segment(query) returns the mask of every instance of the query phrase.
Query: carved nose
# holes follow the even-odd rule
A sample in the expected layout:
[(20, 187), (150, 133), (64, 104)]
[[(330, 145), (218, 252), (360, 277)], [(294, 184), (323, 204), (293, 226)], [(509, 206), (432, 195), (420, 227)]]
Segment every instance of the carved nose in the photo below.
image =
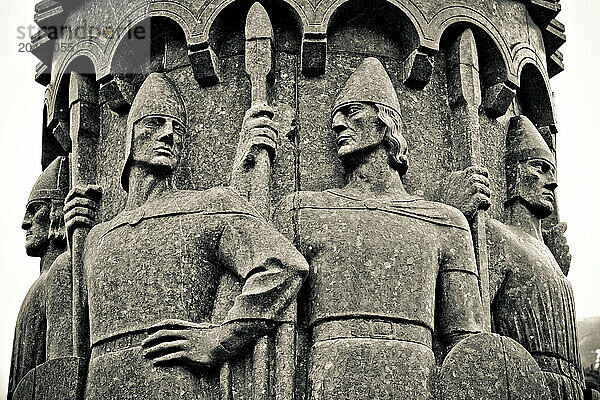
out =
[(554, 181), (551, 182), (543, 186), (546, 188), (546, 189), (554, 191), (557, 187), (558, 186), (556, 182)]
[(336, 134), (339, 134), (344, 131), (347, 127), (344, 121), (344, 118), (341, 112), (338, 111), (334, 116), (332, 120), (332, 128)]
[(21, 228), (24, 230), (28, 230), (30, 229), (32, 225), (31, 220), (26, 214), (22, 222)]
[(159, 140), (160, 141), (170, 146), (173, 146), (174, 140), (173, 135), (174, 137), (174, 132), (173, 127), (171, 123), (166, 123), (161, 130)]

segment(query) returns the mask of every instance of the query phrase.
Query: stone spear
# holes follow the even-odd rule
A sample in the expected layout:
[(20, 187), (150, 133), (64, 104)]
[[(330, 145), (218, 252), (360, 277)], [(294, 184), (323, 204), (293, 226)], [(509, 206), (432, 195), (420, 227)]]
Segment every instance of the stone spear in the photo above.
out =
[[(451, 110), (452, 147), (455, 164), (460, 168), (465, 168), (471, 166), (482, 166), (479, 112), (482, 100), (480, 84), (477, 48), (472, 29), (466, 29), (454, 42), (451, 46), (447, 58), (447, 71), (448, 93)], [(480, 291), (484, 314), (484, 330), (489, 332), (491, 327), (489, 288), (489, 277), (486, 235), (486, 212), (482, 210), (477, 210), (471, 222), (471, 229), (479, 275)]]
[[(273, 393), (277, 399), (292, 399), (295, 358), (295, 331), (292, 324), (284, 324), (277, 329), (274, 342), (267, 336), (260, 338), (254, 347), (252, 377), (252, 399), (259, 400), (270, 398)], [(265, 219), (269, 219), (271, 198), (270, 189), (271, 165), (274, 154), (268, 133), (264, 137), (253, 132), (253, 138), (241, 137), (233, 168), (231, 183)], [(274, 35), (272, 25), (267, 12), (261, 4), (256, 2), (251, 7), (247, 15), (245, 30), (245, 68), (251, 83), (251, 105), (269, 105), (268, 80), (273, 68), (273, 53)], [(226, 362), (221, 369), (221, 400), (231, 400), (231, 368)], [(279, 350), (275, 352), (274, 391), (270, 387), (270, 349), (275, 347)]]
[[(98, 136), (100, 131), (99, 121), (100, 121), (97, 89), (94, 80), (87, 76), (73, 72), (70, 77), (69, 96), (70, 122), (70, 133), (72, 141), (71, 170), (72, 187), (87, 187), (87, 194), (93, 198), (99, 198), (99, 188), (87, 186), (95, 183), (96, 175), (96, 153)], [(89, 231), (88, 227), (76, 227), (72, 232), (69, 242), (71, 251), (73, 295), (72, 302), (72, 315), (73, 353), (74, 357), (85, 359), (89, 354), (89, 328), (88, 313), (83, 268), (83, 253), (85, 241)]]

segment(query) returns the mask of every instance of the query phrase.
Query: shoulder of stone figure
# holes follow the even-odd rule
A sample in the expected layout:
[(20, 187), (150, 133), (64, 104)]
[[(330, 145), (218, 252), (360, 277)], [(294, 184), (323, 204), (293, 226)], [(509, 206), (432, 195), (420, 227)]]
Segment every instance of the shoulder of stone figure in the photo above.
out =
[(297, 191), (284, 196), (277, 206), (276, 212), (287, 212), (305, 206), (331, 205), (333, 200), (332, 197), (328, 192), (304, 191)]
[(69, 251), (65, 251), (58, 256), (54, 261), (50, 267), (47, 273), (47, 285), (58, 285), (66, 279), (71, 279), (71, 254)]
[(486, 230), (488, 242), (498, 242), (511, 241), (512, 237), (510, 228), (505, 224), (497, 220), (489, 217), (486, 221)]
[(43, 299), (45, 291), (47, 278), (47, 272), (43, 272), (32, 284), (29, 289), (22, 303), (20, 313), (20, 315), (24, 308), (28, 307), (34, 302), (42, 301), (39, 299)]
[(470, 231), (470, 227), (468, 222), (465, 216), (460, 210), (453, 206), (444, 203), (425, 200), (419, 200), (420, 203), (419, 206), (430, 208), (435, 211), (441, 213), (443, 218), (445, 219), (447, 223), (463, 229), (469, 231)]

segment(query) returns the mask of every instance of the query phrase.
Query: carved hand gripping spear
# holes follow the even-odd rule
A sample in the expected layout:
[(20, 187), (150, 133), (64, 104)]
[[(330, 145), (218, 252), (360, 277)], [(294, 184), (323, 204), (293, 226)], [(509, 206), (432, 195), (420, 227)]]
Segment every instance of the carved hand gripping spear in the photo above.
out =
[[(293, 324), (285, 323), (277, 329), (274, 340), (267, 336), (260, 338), (254, 347), (252, 384), (253, 400), (263, 400), (275, 395), (275, 399), (292, 399), (294, 390), (295, 344), (295, 332)], [(265, 219), (269, 219), (271, 198), (270, 189), (271, 166), (274, 155), (273, 141), (268, 132), (263, 135), (254, 127), (251, 138), (241, 137), (233, 169), (231, 183)], [(251, 6), (247, 16), (245, 28), (245, 67), (251, 83), (251, 106), (269, 105), (268, 86), (268, 77), (273, 67), (273, 51), (274, 37), (272, 25), (264, 7), (257, 2)], [(221, 400), (231, 400), (231, 374), (230, 367), (227, 362), (221, 369)], [(274, 388), (270, 387), (271, 366), (270, 353), (273, 348), (277, 349), (275, 353)], [(289, 311), (295, 313), (295, 305), (294, 309)]]
[[(448, 55), (447, 67), (448, 92), (451, 110), (453, 153), (458, 164), (463, 168), (470, 166), (482, 166), (482, 160), (480, 134), (479, 109), (481, 102), (481, 94), (477, 48), (472, 29), (467, 29), (453, 42)], [(490, 331), (491, 327), (489, 287), (489, 275), (486, 236), (486, 212), (482, 210), (477, 210), (471, 222), (471, 228), (480, 283), (480, 291), (484, 314), (484, 331)]]

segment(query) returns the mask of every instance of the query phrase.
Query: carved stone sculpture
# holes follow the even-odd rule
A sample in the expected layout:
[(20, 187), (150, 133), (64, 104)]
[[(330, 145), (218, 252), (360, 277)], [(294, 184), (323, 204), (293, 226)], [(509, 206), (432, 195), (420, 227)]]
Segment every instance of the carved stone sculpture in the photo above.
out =
[(435, 364), (432, 346), (434, 328), (448, 350), (461, 339), (481, 331), (481, 305), (473, 249), (468, 224), (460, 211), (440, 203), (429, 202), (407, 193), (401, 179), (408, 167), (407, 144), (403, 136), (397, 95), (381, 63), (369, 57), (353, 74), (336, 100), (332, 115), (332, 124), (339, 156), (343, 163), (347, 179), (346, 187), (319, 192), (297, 192), (285, 199), (276, 217), (280, 226), (297, 245), (311, 266), (307, 283), (306, 303), (299, 306), (304, 310), (312, 341), (308, 357), (309, 399), (355, 399), (376, 398), (431, 399), (431, 377)]
[[(540, 241), (523, 236), (518, 259), (507, 259), (509, 241), (497, 239), (517, 228), (505, 223), (506, 184), (515, 181), (505, 168), (506, 135), (512, 117), (523, 114), (533, 122), (554, 153), (557, 134), (550, 78), (562, 69), (564, 28), (557, 18), (560, 0), (272, 0), (254, 4), (239, 0), (135, 0), (107, 2), (103, 0), (40, 1), (35, 19), (42, 29), (32, 39), (32, 51), (40, 60), (35, 79), (46, 87), (43, 112), (42, 168), (58, 156), (69, 157), (73, 189), (65, 212), (70, 251), (57, 258), (47, 275), (46, 336), (46, 361), (29, 372), (31, 390), (12, 400), (151, 399), (287, 400), (316, 399), (548, 399), (542, 371), (556, 372), (556, 382), (573, 382), (575, 390), (562, 392), (567, 399), (581, 396), (571, 323), (555, 323), (572, 305), (563, 275), (554, 272), (552, 257)], [(511, 319), (529, 310), (532, 314), (514, 327), (538, 320), (555, 338), (544, 358), (511, 331)], [(556, 206), (543, 225), (546, 245), (566, 275), (571, 260)], [(525, 279), (501, 271), (526, 271), (517, 261), (543, 254), (540, 264), (554, 273)], [(564, 297), (565, 310), (545, 314), (544, 303), (557, 308)], [(515, 294), (518, 314), (505, 306)], [(546, 292), (542, 282), (563, 282)], [(281, 234), (267, 223), (273, 219)]]
[[(305, 260), (286, 239), (257, 215), (256, 211), (232, 190), (224, 187), (201, 191), (185, 191), (173, 189), (168, 181), (176, 167), (185, 139), (187, 121), (185, 107), (172, 82), (164, 75), (155, 73), (148, 76), (134, 100), (128, 118), (126, 159), (123, 164), (121, 183), (128, 194), (124, 211), (113, 219), (92, 228), (85, 243), (84, 265), (90, 323), (91, 351), (85, 399), (123, 398), (210, 399), (219, 397), (219, 364), (239, 354), (243, 349), (283, 320), (282, 312), (293, 300), (307, 269)], [(213, 310), (220, 277), (230, 273), (244, 285), (221, 325), (212, 324)], [(92, 224), (91, 202), (82, 196), (83, 190), (75, 187), (67, 205), (67, 229), (72, 229), (79, 224)]]
[(524, 115), (512, 118), (507, 138), (506, 164), (508, 199), (505, 204), (507, 216), (506, 224), (490, 218), (487, 227), (490, 256), (490, 287), (493, 323), (496, 332), (514, 339), (524, 346), (535, 358), (543, 372), (553, 398), (583, 399), (584, 382), (577, 341), (575, 310), (571, 285), (543, 240), (540, 220), (552, 214), (556, 185), (556, 173), (554, 157), (534, 125)]
[(62, 329), (49, 330), (50, 339), (49, 344), (46, 339), (48, 326), (57, 327), (56, 320), (65, 317), (65, 311), (61, 307), (68, 298), (61, 297), (60, 284), (55, 277), (60, 273), (53, 264), (56, 258), (66, 250), (66, 236), (64, 230), (63, 212), (64, 200), (69, 187), (68, 161), (62, 156), (54, 160), (42, 173), (31, 190), (21, 228), (27, 232), (25, 248), (28, 256), (40, 258), (40, 277), (35, 281), (25, 297), (18, 316), (15, 332), (8, 393), (9, 400), (18, 391), (16, 398), (26, 398), (34, 379), (24, 379), (27, 373), (32, 371), (54, 353), (56, 348), (53, 344), (63, 334)]

